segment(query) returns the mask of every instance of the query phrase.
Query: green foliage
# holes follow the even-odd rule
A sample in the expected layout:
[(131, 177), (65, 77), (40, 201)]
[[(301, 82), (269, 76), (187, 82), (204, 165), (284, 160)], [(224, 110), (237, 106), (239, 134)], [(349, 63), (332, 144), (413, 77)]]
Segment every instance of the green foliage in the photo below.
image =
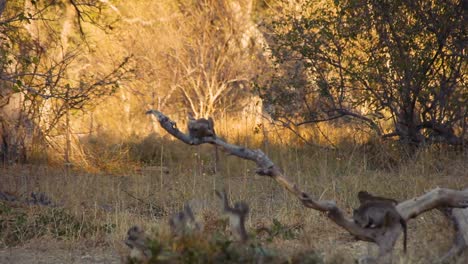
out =
[(101, 226), (96, 226), (84, 217), (80, 218), (72, 214), (65, 209), (56, 207), (41, 207), (33, 206), (29, 207), (22, 205), (0, 202), (0, 246), (14, 246), (18, 244), (23, 243), (31, 239), (47, 235), (57, 239), (73, 239), (87, 237), (93, 235), (100, 230), (109, 233), (113, 232), (115, 228), (115, 224), (110, 223), (106, 223)]
[(302, 225), (295, 225), (291, 226), (282, 224), (279, 220), (275, 219), (273, 219), (273, 224), (270, 231), (271, 233), (269, 239), (270, 242), (273, 238), (278, 236), (285, 240), (291, 240), (295, 239), (299, 236), (302, 231)]
[[(261, 262), (266, 263), (323, 263), (322, 259), (318, 254), (311, 252), (306, 252), (299, 255), (286, 258), (270, 250), (265, 248), (257, 241), (253, 240), (245, 244), (230, 240), (225, 236), (219, 233), (215, 233), (210, 235), (204, 234), (194, 234), (179, 238), (163, 238), (158, 234), (154, 235), (159, 239), (151, 240), (149, 246), (152, 256), (148, 263), (257, 263)], [(127, 263), (139, 263), (134, 259), (128, 259)]]

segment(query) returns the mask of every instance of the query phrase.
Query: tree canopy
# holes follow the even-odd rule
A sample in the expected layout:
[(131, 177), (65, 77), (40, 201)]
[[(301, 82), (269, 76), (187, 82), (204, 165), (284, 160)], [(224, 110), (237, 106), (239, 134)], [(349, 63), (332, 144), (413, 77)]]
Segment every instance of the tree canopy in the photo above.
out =
[(400, 140), (415, 145), (441, 141), (456, 145), (461, 144), (465, 135), (468, 115), (468, 90), (466, 86), (467, 60), (466, 47), (466, 1), (348, 0), (344, 1), (305, 1), (298, 12), (291, 12), (272, 22), (270, 28), (272, 32), (272, 51), (277, 70), (260, 90), (262, 97), (271, 105), (269, 114), (289, 126), (295, 127), (307, 124), (342, 119), (361, 122), (367, 125), (381, 137), (398, 136)]

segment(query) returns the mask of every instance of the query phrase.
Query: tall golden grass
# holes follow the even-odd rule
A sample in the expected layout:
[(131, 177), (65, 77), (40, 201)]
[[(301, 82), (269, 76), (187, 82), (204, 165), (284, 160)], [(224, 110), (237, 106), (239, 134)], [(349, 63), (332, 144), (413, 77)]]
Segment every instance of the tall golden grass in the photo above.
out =
[[(231, 156), (221, 155), (220, 164), (221, 169), (217, 174), (212, 174), (213, 146), (191, 147), (164, 135), (130, 136), (124, 139), (107, 132), (83, 138), (80, 142), (86, 166), (72, 168), (71, 172), (58, 166), (44, 165), (20, 165), (4, 167), (0, 170), (1, 191), (9, 191), (19, 195), (27, 195), (32, 191), (45, 193), (57, 202), (62, 203), (67, 212), (78, 219), (91, 223), (85, 237), (76, 232), (68, 237), (73, 241), (88, 240), (113, 246), (124, 252), (122, 241), (128, 228), (136, 224), (167, 235), (167, 217), (180, 210), (184, 203), (191, 202), (200, 220), (208, 221), (210, 216), (221, 217), (220, 208), (213, 190), (225, 188), (231, 193), (232, 200), (243, 200), (251, 206), (247, 227), (252, 231), (259, 226), (273, 226), (273, 218), (285, 225), (303, 224), (299, 234), (291, 239), (274, 238), (270, 245), (284, 254), (291, 254), (308, 250), (320, 251), (327, 263), (338, 259), (351, 259), (368, 251), (364, 242), (356, 242), (347, 234), (316, 211), (306, 209), (294, 198), (268, 178), (256, 176), (254, 164)], [(255, 120), (240, 117), (221, 120), (216, 125), (218, 135), (233, 143), (264, 150), (270, 158), (280, 166), (290, 178), (314, 196), (323, 199), (332, 199), (349, 212), (357, 205), (356, 193), (360, 190), (367, 190), (373, 193), (403, 200), (419, 195), (437, 186), (459, 189), (468, 187), (467, 154), (436, 147), (423, 148), (411, 157), (396, 148), (396, 142), (370, 140), (364, 132), (357, 136), (354, 132), (340, 134), (335, 127), (321, 126), (321, 130), (328, 138), (323, 140), (321, 133), (303, 129), (308, 139), (324, 145), (331, 140), (340, 150), (328, 150), (303, 144), (288, 130), (273, 127), (264, 122), (264, 130), (259, 130)], [(447, 250), (452, 239), (450, 224), (435, 210), (409, 222), (409, 263), (424, 263), (440, 255)], [(45, 210), (43, 207), (28, 210)]]

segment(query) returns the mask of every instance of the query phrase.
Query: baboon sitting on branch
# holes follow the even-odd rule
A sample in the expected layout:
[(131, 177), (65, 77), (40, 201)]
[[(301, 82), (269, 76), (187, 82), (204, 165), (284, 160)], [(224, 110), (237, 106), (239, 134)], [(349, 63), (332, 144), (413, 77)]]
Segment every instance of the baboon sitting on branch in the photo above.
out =
[(395, 200), (371, 195), (368, 192), (360, 191), (358, 197), (361, 203), (359, 207), (353, 211), (353, 219), (361, 228), (382, 228), (384, 229), (393, 227), (400, 224), (403, 230), (404, 238), (403, 244), (405, 254), (407, 250), (407, 227), (406, 220), (400, 215), (395, 206), (398, 204)]
[(214, 122), (212, 118), (210, 117), (207, 119), (203, 118), (195, 119), (191, 113), (189, 113), (188, 116), (189, 120), (188, 122), (188, 126), (189, 136), (193, 139), (201, 139), (205, 137), (216, 137), (216, 134), (214, 128)]
[[(208, 119), (203, 118), (195, 119), (190, 112), (188, 115), (188, 130), (190, 138), (190, 144), (194, 144), (195, 140), (202, 140), (205, 138), (216, 138), (216, 135), (214, 127), (214, 122), (212, 118), (208, 116)], [(219, 171), (219, 156), (218, 149), (217, 145), (214, 145), (214, 163), (213, 172), (216, 173)]]

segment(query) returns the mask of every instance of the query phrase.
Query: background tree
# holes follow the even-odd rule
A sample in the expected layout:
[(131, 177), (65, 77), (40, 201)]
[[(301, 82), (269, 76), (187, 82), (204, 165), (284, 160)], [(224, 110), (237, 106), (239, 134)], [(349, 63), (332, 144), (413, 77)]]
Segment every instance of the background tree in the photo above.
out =
[(172, 68), (180, 77), (175, 87), (184, 105), (198, 117), (204, 117), (212, 115), (218, 110), (226, 110), (239, 109), (241, 99), (247, 95), (250, 80), (257, 71), (257, 63), (251, 58), (257, 56), (258, 47), (248, 27), (252, 25), (251, 19), (252, 1), (221, 1), (206, 0), (202, 1), (180, 1), (179, 9), (184, 18), (178, 21), (177, 26), (181, 37), (179, 46), (173, 46), (167, 53)]
[[(159, 125), (154, 122), (149, 126), (146, 118), (140, 114), (142, 109), (147, 109), (148, 105), (174, 114), (178, 119), (187, 117), (187, 111), (192, 111), (198, 116), (205, 116), (223, 112), (239, 110), (246, 100), (251, 95), (249, 82), (263, 62), (259, 59), (262, 55), (256, 37), (261, 36), (256, 28), (252, 17), (254, 12), (251, 0), (231, 1), (181, 1), (163, 0), (155, 2), (144, 0), (136, 2), (113, 2), (108, 6), (119, 19), (112, 32), (120, 48), (116, 52), (132, 54), (136, 65), (134, 78), (111, 101), (118, 106), (121, 111), (108, 113), (107, 117), (112, 116), (116, 119), (125, 120), (124, 125), (120, 121), (112, 123), (110, 118), (104, 121), (106, 129), (123, 136), (146, 135), (148, 131), (160, 132)], [(96, 119), (103, 120), (104, 109), (99, 109), (95, 114)]]
[[(1, 71), (3, 106), (10, 106), (1, 110), (10, 112), (9, 119), (2, 119), (2, 133), (4, 149), (2, 153), (11, 153), (13, 149), (25, 149), (24, 138), (34, 135), (41, 138), (51, 147), (64, 145), (58, 137), (66, 138), (65, 161), (69, 162), (70, 142), (70, 111), (83, 110), (85, 106), (106, 95), (114, 93), (118, 83), (124, 79), (128, 72), (125, 66), (129, 60), (122, 57), (120, 62), (109, 63), (104, 67), (99, 67), (99, 62), (102, 58), (92, 56), (94, 43), (86, 36), (87, 26), (95, 26), (101, 29), (105, 22), (98, 19), (102, 7), (98, 1), (31, 1), (27, 0), (8, 4), (1, 21), (2, 51), (3, 56)], [(18, 137), (23, 137), (22, 142), (18, 147)], [(27, 134), (18, 132), (26, 130), (25, 125), (29, 131)], [(15, 104), (11, 104), (10, 98), (15, 98)]]
[(468, 91), (466, 87), (467, 58), (466, 49), (466, 1), (391, 1), (381, 0), (361, 1), (306, 1), (301, 7), (299, 12), (290, 12), (271, 23), (273, 56), (278, 66), (277, 72), (266, 83), (260, 91), (266, 102), (273, 106), (270, 110), (273, 117), (292, 127), (338, 119), (362, 122), (383, 137), (397, 136), (402, 141), (416, 146), (425, 143), (442, 141), (454, 145), (461, 145), (466, 134)]

